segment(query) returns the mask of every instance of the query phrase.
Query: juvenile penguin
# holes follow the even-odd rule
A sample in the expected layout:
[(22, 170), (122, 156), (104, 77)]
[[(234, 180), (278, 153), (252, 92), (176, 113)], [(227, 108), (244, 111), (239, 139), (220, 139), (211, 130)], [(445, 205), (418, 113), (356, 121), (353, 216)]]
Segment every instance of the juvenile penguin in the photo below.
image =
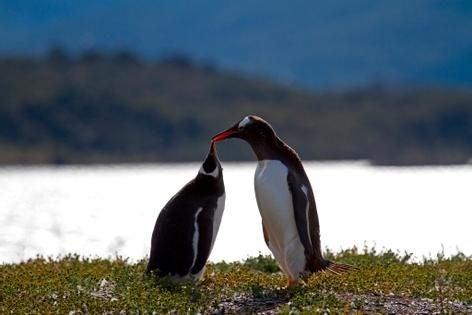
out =
[(161, 211), (157, 219), (152, 235), (150, 257), (147, 267), (146, 273), (152, 272), (160, 277), (169, 276), (175, 281), (199, 279), (204, 271), (204, 267), (213, 247), (219, 228), (223, 213), (225, 201), (225, 191), (223, 179), (222, 168), (218, 158), (214, 143), (212, 142), (207, 156), (195, 178), (189, 182), (175, 195), (171, 198)]
[(350, 270), (352, 266), (332, 262), (323, 258), (321, 249), (319, 223), (313, 191), (298, 154), (278, 137), (269, 123), (257, 116), (247, 116), (230, 128), (214, 136), (212, 140), (216, 142), (229, 138), (239, 138), (248, 142), (257, 157), (258, 163), (255, 174), (255, 193), (258, 206), (262, 219), (262, 224), (265, 242), (273, 254), (281, 269), (288, 278), (288, 285), (294, 285), (299, 281), (301, 276), (306, 276), (317, 271), (326, 270), (336, 273), (340, 273)]

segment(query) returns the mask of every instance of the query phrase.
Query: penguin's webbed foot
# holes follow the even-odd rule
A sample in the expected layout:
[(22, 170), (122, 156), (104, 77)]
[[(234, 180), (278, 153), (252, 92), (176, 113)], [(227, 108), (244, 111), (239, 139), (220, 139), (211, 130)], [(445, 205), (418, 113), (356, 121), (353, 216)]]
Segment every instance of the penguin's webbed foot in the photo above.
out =
[(287, 288), (293, 288), (298, 286), (299, 284), (299, 279), (295, 279), (291, 277), (288, 278), (286, 289)]

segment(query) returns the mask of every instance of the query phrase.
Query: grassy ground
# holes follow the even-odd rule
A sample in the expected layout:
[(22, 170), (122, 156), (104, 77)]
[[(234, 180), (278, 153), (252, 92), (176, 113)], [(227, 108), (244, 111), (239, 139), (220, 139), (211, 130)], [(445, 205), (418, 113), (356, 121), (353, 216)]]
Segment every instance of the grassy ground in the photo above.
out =
[(226, 263), (208, 264), (203, 282), (197, 284), (173, 285), (167, 281), (158, 281), (142, 277), (146, 262), (130, 263), (124, 259), (84, 259), (73, 255), (55, 259), (39, 258), (22, 263), (0, 265), (0, 314), (52, 313), (65, 314), (92, 314), (115, 313), (119, 314), (206, 313), (253, 313), (257, 312), (291, 314), (312, 313), (472, 313), (472, 258), (459, 254), (446, 259), (440, 255), (433, 260), (425, 260), (420, 263), (409, 263), (410, 255), (399, 255), (389, 251), (380, 253), (370, 250), (359, 251), (352, 249), (334, 255), (327, 253), (333, 259), (358, 266), (359, 270), (343, 276), (338, 276), (321, 273), (310, 277), (307, 283), (296, 288), (284, 289), (286, 280), (270, 257), (261, 256), (252, 258), (240, 263)]

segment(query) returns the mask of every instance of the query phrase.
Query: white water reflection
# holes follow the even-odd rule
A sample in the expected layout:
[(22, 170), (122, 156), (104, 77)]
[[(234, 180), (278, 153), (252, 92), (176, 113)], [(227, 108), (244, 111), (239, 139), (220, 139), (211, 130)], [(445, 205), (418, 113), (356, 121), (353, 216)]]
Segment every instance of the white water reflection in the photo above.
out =
[[(197, 174), (199, 163), (183, 164), (127, 165), (121, 166), (39, 167), (0, 168), (0, 262), (18, 262), (38, 255), (54, 256), (67, 253), (77, 253), (81, 255), (108, 257), (117, 254), (139, 260), (148, 254), (153, 226), (159, 211), (173, 194)], [(322, 245), (333, 250), (366, 245), (411, 252), (417, 257), (435, 255), (444, 248), (446, 254), (456, 253), (458, 249), (468, 255), (472, 255), (472, 166), (404, 168), (373, 167), (361, 162), (306, 162), (305, 166), (315, 191), (321, 227)], [(243, 259), (260, 252), (269, 253), (262, 236), (260, 219), (253, 192), (253, 178), (255, 163), (223, 163), (227, 196), (226, 207), (218, 237), (210, 259), (214, 261)]]

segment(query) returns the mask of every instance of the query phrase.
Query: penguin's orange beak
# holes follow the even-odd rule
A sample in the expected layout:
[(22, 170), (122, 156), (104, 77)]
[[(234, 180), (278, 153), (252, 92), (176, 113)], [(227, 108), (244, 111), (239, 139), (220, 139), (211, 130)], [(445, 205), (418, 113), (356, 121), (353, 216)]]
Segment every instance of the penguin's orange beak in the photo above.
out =
[(238, 127), (239, 126), (234, 126), (212, 137), (212, 141), (215, 142), (216, 142), (229, 138), (236, 137), (236, 136), (240, 131)]

